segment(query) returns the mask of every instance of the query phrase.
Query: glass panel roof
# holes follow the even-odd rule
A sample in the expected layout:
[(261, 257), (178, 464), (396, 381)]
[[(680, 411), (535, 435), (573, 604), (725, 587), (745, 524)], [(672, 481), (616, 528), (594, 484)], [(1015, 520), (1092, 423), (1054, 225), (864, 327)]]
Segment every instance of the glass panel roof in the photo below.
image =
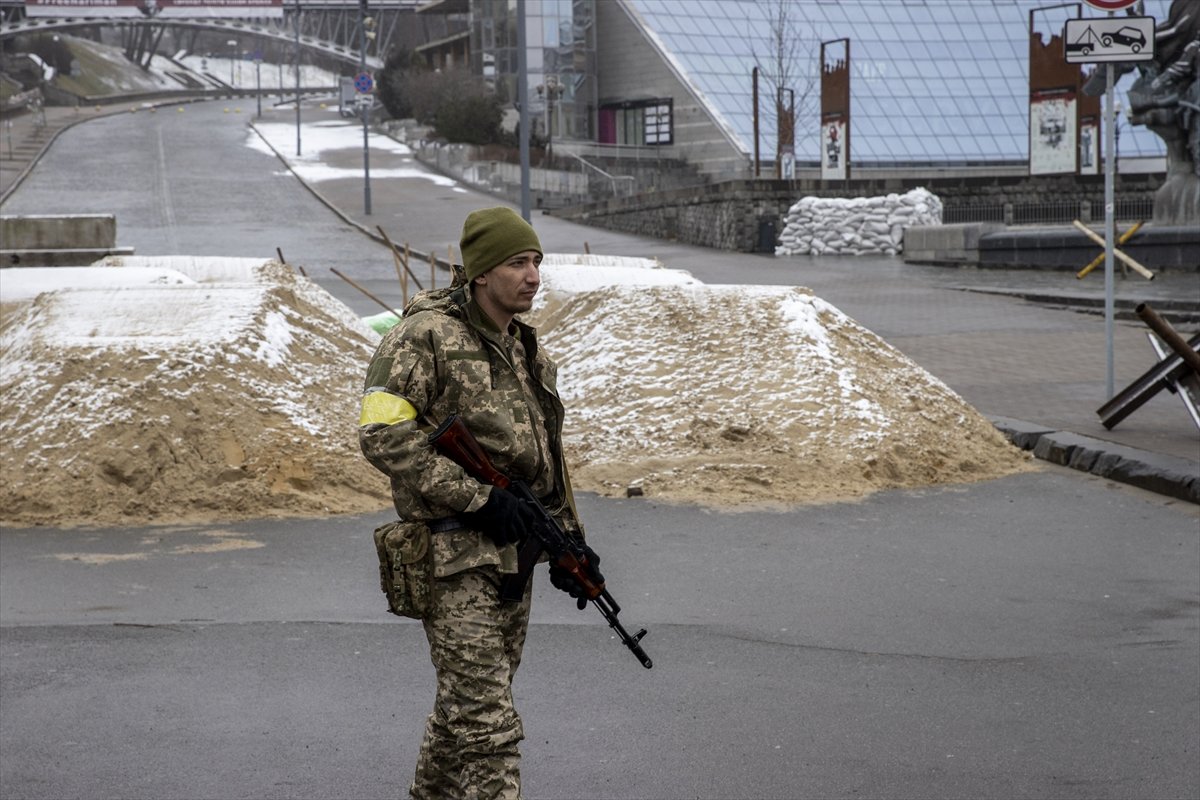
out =
[[(820, 102), (818, 61), (821, 41), (850, 38), (852, 158), (857, 163), (885, 162), (1022, 161), (1028, 159), (1029, 29), (1030, 10), (1044, 8), (1034, 25), (1045, 35), (1060, 32), (1065, 19), (1076, 15), (1073, 7), (1061, 8), (1061, 0), (926, 0), (920, 3), (886, 0), (775, 0), (688, 0), (683, 11), (678, 0), (624, 0), (658, 36), (713, 112), (726, 124), (743, 152), (752, 153), (751, 72), (757, 61), (761, 73), (773, 64), (772, 21), (783, 7), (796, 48), (787, 85), (794, 90), (797, 113), (796, 158), (801, 163), (819, 162), (818, 122)], [(1161, 156), (1166, 151), (1157, 135), (1121, 120), (1120, 156)], [(774, 154), (775, 130), (769, 89), (760, 77), (760, 152)], [(1165, 20), (1169, 0), (1145, 0), (1145, 14)], [(1117, 99), (1127, 106), (1124, 94), (1138, 73), (1126, 74), (1117, 85)], [(1081, 16), (1102, 16), (1083, 3)]]

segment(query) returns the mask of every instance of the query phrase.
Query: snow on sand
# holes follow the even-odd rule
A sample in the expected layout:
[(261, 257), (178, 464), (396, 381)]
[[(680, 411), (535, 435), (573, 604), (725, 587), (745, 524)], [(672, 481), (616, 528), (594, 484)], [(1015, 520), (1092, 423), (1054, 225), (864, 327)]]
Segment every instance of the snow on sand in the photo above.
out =
[[(9, 524), (100, 525), (359, 512), (387, 507), (387, 481), (360, 456), (356, 422), (363, 372), (378, 338), (348, 308), (307, 279), (272, 261), (179, 257), (116, 258), (83, 269), (5, 270), (0, 338), (0, 438), (0, 519)], [(529, 317), (540, 328), (546, 349), (560, 362), (559, 388), (568, 409), (564, 440), (577, 488), (623, 496), (632, 486), (650, 496), (723, 508), (773, 507), (856, 497), (880, 489), (985, 479), (1025, 468), (1027, 459), (957, 395), (870, 332), (803, 288), (705, 286), (689, 274), (645, 259), (548, 254), (543, 270), (544, 290)]]

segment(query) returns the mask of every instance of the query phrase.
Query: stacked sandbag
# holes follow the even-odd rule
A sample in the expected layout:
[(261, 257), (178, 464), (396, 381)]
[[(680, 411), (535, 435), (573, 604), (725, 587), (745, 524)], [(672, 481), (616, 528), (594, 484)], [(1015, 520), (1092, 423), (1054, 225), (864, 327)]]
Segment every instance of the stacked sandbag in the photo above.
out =
[(924, 188), (916, 188), (906, 193), (866, 198), (834, 198), (804, 197), (789, 209), (775, 254), (779, 256), (833, 254), (857, 255), (879, 253), (893, 255), (902, 251), (905, 228), (914, 225), (941, 225), (942, 204), (939, 198)]

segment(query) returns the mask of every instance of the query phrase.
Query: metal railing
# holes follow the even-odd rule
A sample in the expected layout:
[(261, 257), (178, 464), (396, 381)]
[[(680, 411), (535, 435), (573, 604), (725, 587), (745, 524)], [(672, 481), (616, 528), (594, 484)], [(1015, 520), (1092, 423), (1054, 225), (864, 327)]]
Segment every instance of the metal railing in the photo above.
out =
[[(1123, 221), (1136, 220), (1149, 220), (1153, 218), (1153, 209), (1154, 203), (1153, 198), (1147, 197), (1118, 199), (1115, 204), (1115, 218)], [(1092, 205), (1092, 219), (1104, 219), (1103, 204), (1095, 201)]]
[(1084, 205), (1078, 202), (1056, 201), (1046, 202), (1024, 203), (1012, 204), (1010, 224), (1019, 225), (1057, 223), (1062, 224), (1069, 224), (1072, 220), (1080, 218)]
[(554, 147), (560, 154), (569, 153), (577, 155), (638, 161), (658, 161), (664, 159), (678, 159), (682, 157), (680, 149), (673, 145), (648, 145), (614, 144), (569, 139), (559, 140), (555, 139)]
[(636, 190), (636, 177), (628, 175), (614, 175), (592, 164), (580, 156), (571, 152), (564, 153), (576, 160), (586, 168), (592, 170), (602, 177), (608, 180), (614, 197), (621, 196), (621, 192), (618, 189), (618, 181), (621, 181), (626, 188), (625, 196), (630, 196), (634, 194)]
[[(1010, 225), (1069, 224), (1077, 219), (1086, 223), (1104, 220), (1104, 210), (1102, 201), (1084, 201), (1014, 203), (944, 204), (942, 218), (944, 224), (979, 222), (992, 222)], [(1153, 199), (1149, 197), (1117, 199), (1114, 210), (1116, 219), (1123, 221), (1148, 220), (1153, 217)]]
[(973, 222), (989, 222), (1004, 223), (1006, 216), (1006, 204), (985, 204), (943, 205), (942, 220), (944, 224), (966, 223)]

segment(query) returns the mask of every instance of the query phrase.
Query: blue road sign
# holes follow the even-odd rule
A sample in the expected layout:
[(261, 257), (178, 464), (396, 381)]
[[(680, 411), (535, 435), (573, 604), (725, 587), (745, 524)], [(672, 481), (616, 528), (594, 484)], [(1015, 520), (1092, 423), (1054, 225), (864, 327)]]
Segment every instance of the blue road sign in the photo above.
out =
[(354, 84), (356, 90), (360, 93), (364, 94), (369, 93), (373, 90), (374, 84), (373, 78), (371, 74), (366, 72), (362, 72), (355, 77)]

